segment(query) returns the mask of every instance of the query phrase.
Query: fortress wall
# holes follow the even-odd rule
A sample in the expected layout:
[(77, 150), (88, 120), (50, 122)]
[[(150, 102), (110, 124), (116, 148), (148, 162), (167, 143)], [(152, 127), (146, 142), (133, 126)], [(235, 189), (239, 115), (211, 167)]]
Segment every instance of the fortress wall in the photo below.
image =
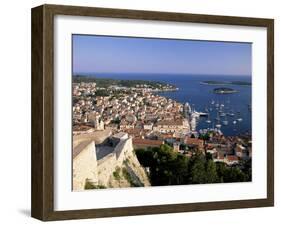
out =
[(127, 153), (128, 153), (132, 152), (133, 148), (132, 143), (132, 138), (129, 138), (125, 140), (121, 140), (115, 148), (113, 152), (100, 160), (98, 160), (98, 172), (99, 184), (107, 186), (110, 177), (116, 169), (116, 167), (121, 167), (126, 157)]
[(122, 165), (124, 160), (126, 159), (126, 155), (131, 154), (132, 150), (133, 152), (132, 138), (130, 137), (123, 141), (120, 141), (118, 145), (116, 147), (114, 151), (115, 154), (116, 152), (117, 160), (117, 165), (120, 166)]
[(133, 148), (132, 142), (132, 138), (128, 138), (120, 141), (115, 148), (114, 151), (98, 161), (96, 157), (96, 153), (95, 142), (93, 141), (76, 156), (73, 160), (73, 190), (79, 191), (84, 189), (86, 179), (89, 179), (93, 184), (97, 185), (102, 185), (107, 186), (110, 178), (115, 170), (117, 166), (120, 167), (122, 166), (124, 161), (128, 155), (132, 154)]
[(97, 184), (98, 182), (98, 171), (96, 155), (95, 143), (93, 140), (90, 144), (73, 159), (73, 190), (76, 191), (83, 190), (84, 188), (86, 179), (89, 179), (93, 184)]
[(117, 163), (116, 154), (114, 153), (112, 153), (99, 160), (98, 161), (98, 165), (97, 169), (98, 173), (98, 181), (99, 185), (102, 185), (107, 186), (110, 176), (112, 175), (115, 170)]

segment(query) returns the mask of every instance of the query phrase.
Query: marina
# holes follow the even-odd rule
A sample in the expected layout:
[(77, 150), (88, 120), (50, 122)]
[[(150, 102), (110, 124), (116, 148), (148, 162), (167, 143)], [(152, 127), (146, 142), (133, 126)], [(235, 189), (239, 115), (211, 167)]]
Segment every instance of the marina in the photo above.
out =
[[(245, 76), (227, 76), (193, 75), (185, 76), (181, 75), (163, 74), (159, 75), (155, 74), (150, 75), (144, 74), (134, 74), (133, 79), (143, 79), (153, 81), (162, 81), (173, 85), (178, 88), (176, 91), (158, 92), (158, 95), (160, 95), (177, 101), (185, 105), (186, 101), (194, 111), (194, 118), (191, 122), (192, 127), (198, 130), (211, 129), (215, 129), (217, 124), (223, 134), (229, 136), (234, 136), (238, 134), (251, 132), (252, 121), (251, 108), (251, 86), (228, 85), (239, 92), (235, 93), (229, 94), (217, 94), (213, 93), (213, 89), (217, 86), (213, 86), (201, 84), (201, 81), (209, 80), (222, 81), (231, 81), (233, 80), (249, 82), (251, 81), (251, 77)], [(132, 74), (124, 74), (120, 75), (116, 74), (113, 76), (117, 79), (132, 79)], [(103, 74), (97, 76), (102, 78), (111, 77), (113, 74)]]

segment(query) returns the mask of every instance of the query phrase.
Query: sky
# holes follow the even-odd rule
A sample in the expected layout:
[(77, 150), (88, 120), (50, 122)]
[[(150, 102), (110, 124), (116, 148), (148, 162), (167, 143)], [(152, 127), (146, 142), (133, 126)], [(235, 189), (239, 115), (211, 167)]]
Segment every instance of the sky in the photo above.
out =
[(148, 38), (119, 37), (109, 36), (82, 35), (72, 35), (73, 54), (73, 74), (86, 73), (140, 73), (155, 74), (153, 73), (178, 74), (231, 75), (251, 75), (251, 70), (252, 66), (251, 59), (251, 52), (252, 45), (248, 43), (222, 42), (206, 41), (182, 40), (170, 39)]

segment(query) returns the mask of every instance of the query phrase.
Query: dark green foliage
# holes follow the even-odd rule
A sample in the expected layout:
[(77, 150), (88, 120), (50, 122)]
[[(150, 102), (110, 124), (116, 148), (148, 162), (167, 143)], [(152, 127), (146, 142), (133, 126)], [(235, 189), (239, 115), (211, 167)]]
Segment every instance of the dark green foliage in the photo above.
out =
[(175, 152), (169, 145), (163, 144), (160, 148), (154, 147), (155, 148), (139, 149), (135, 150), (138, 159), (142, 166), (149, 168), (150, 175), (150, 181), (153, 186), (170, 185), (193, 184), (218, 183), (229, 182), (238, 182), (249, 181), (250, 176), (248, 174), (251, 170), (245, 168), (245, 172), (242, 172), (237, 166), (233, 167), (229, 167), (224, 163), (215, 163), (212, 159), (212, 155), (203, 155), (202, 153), (198, 153), (189, 158), (182, 154)]
[(98, 96), (109, 96), (109, 92), (107, 90), (99, 89), (101, 90), (96, 90), (95, 95)]
[(251, 159), (247, 160), (243, 163), (243, 170), (242, 168), (243, 173), (245, 173), (247, 177), (247, 181), (251, 181), (252, 179), (252, 163)]
[(207, 152), (206, 155), (206, 160), (213, 160), (213, 158), (212, 154)]
[(106, 187), (107, 186), (99, 185), (95, 185), (92, 183), (87, 179), (86, 178), (86, 182), (84, 188), (84, 189), (88, 190), (89, 189), (105, 189)]
[(247, 178), (245, 174), (237, 167), (232, 167), (230, 168), (226, 168), (226, 170), (224, 174), (223, 180), (225, 181), (223, 182), (245, 182)]
[(120, 180), (121, 179), (120, 175), (120, 171), (121, 171), (120, 167), (117, 167), (113, 173), (113, 175), (116, 180)]
[(212, 161), (214, 160), (208, 160), (206, 163), (206, 174), (205, 183), (215, 183), (219, 182), (219, 178), (217, 174), (217, 171), (215, 162)]
[(206, 179), (205, 163), (206, 161), (203, 155), (195, 155), (195, 156), (191, 158), (190, 171), (190, 182), (193, 184), (200, 184), (205, 183)]
[(136, 150), (136, 154), (141, 164), (146, 167), (150, 167), (150, 177), (152, 185), (167, 185), (180, 184), (184, 184), (187, 177), (188, 162), (188, 158), (181, 154), (174, 152), (170, 146), (164, 144), (159, 148), (149, 148), (145, 150), (141, 149)]
[(129, 182), (132, 187), (139, 187), (138, 183), (134, 180), (126, 168), (124, 168), (126, 167), (122, 168), (122, 173), (125, 179)]
[[(88, 76), (77, 75), (73, 76), (73, 83), (79, 83), (83, 82), (87, 83), (91, 82), (95, 82), (98, 87), (108, 88), (110, 86), (115, 85), (127, 87), (136, 87), (136, 85), (147, 85), (151, 87), (152, 88), (160, 88), (160, 86), (167, 85), (166, 83), (160, 82), (151, 81), (139, 80), (123, 80), (104, 78), (97, 78), (93, 76)], [(171, 87), (175, 88), (174, 86)]]

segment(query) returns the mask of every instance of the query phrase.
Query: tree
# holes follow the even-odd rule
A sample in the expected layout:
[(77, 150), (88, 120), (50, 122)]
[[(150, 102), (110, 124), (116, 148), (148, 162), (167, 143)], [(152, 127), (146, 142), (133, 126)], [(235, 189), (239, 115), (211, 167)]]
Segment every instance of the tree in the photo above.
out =
[(216, 162), (216, 167), (217, 175), (219, 179), (219, 182), (223, 183), (224, 181), (224, 177), (226, 169), (226, 164), (222, 162)]
[(246, 175), (237, 167), (233, 167), (229, 168), (226, 168), (225, 172), (224, 173), (223, 178), (224, 182), (245, 182), (247, 179)]
[(205, 159), (203, 155), (202, 154), (198, 154), (193, 157), (191, 161), (190, 174), (190, 182), (193, 184), (200, 184), (205, 183), (206, 178), (205, 169)]
[(151, 184), (155, 186), (164, 185), (176, 185), (183, 184), (187, 183), (188, 173), (188, 158), (182, 154), (174, 152), (172, 148), (168, 145), (163, 144), (159, 147), (156, 147), (144, 149), (138, 149), (135, 151), (138, 159), (141, 164), (146, 167), (149, 167)]
[(216, 164), (212, 161), (214, 160), (208, 160), (206, 164), (206, 181), (204, 182), (209, 183), (214, 183), (218, 182), (218, 177), (216, 168)]

